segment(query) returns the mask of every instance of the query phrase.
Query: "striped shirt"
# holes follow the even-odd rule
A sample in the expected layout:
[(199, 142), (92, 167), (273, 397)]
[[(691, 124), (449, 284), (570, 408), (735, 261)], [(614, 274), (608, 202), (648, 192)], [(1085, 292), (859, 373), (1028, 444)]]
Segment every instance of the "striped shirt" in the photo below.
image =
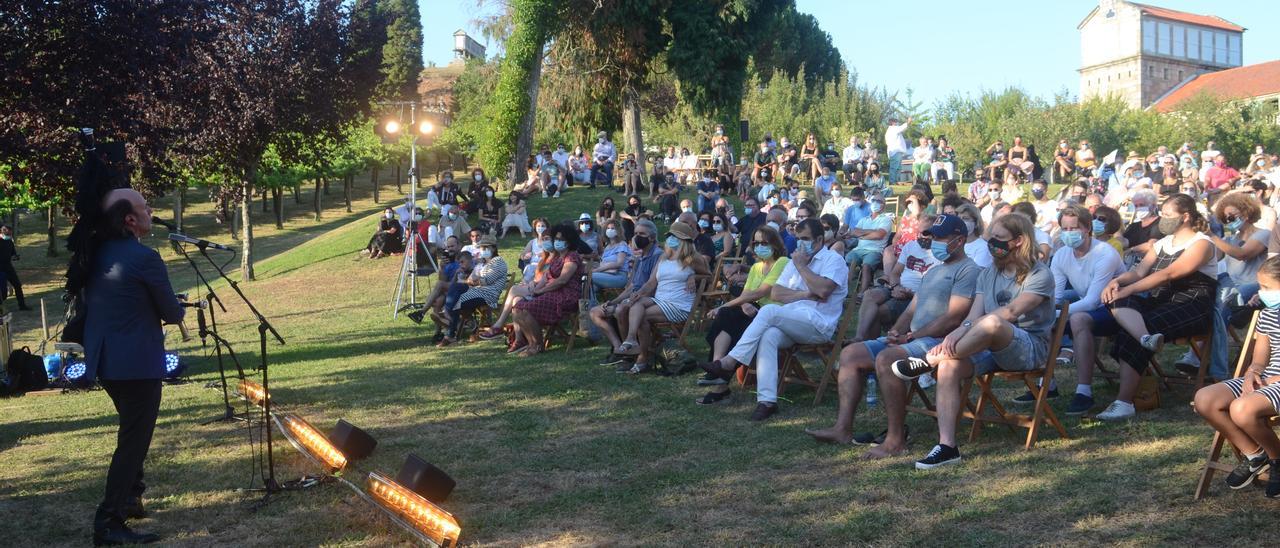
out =
[(507, 265), (501, 257), (495, 255), (482, 266), (479, 273), (482, 285), (470, 287), (459, 297), (454, 306), (454, 310), (459, 310), (462, 303), (475, 298), (483, 298), (490, 308), (497, 308), (500, 296), (507, 283)]
[(1262, 376), (1268, 377), (1280, 374), (1280, 308), (1266, 308), (1260, 313), (1257, 328), (1257, 332), (1268, 337), (1269, 351), (1268, 363)]

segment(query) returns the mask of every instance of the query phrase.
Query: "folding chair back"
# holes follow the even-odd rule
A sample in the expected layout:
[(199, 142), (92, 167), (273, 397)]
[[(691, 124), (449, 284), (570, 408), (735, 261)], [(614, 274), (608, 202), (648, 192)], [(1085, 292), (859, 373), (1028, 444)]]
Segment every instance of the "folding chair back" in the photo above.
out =
[(700, 305), (703, 293), (711, 282), (709, 276), (696, 276), (694, 299), (689, 315), (684, 322), (650, 322), (653, 344), (657, 345), (667, 338), (675, 338), (678, 344), (687, 351), (691, 351), (685, 341), (687, 333), (694, 322), (696, 316), (700, 311)]
[[(1234, 466), (1222, 463), (1219, 459), (1225, 439), (1221, 432), (1215, 430), (1210, 447), (1209, 454), (1202, 467), (1202, 472), (1194, 494), (1195, 500), (1200, 500), (1206, 493), (1216, 471), (1230, 472), (1234, 470)], [(1241, 351), (1233, 375), (1233, 379), (1242, 376), (1252, 356), (1252, 347), (1256, 340), (1256, 330), (1260, 312), (1255, 311), (1252, 315), (1247, 331), (1241, 345)], [(1233, 448), (1234, 451), (1238, 453), (1238, 449)], [(1275, 425), (1274, 418), (1271, 424)]]
[[(779, 394), (789, 384), (802, 384), (816, 389), (814, 404), (820, 403), (827, 385), (835, 377), (839, 356), (845, 344), (845, 336), (857, 314), (856, 298), (858, 292), (850, 290), (842, 303), (842, 311), (835, 330), (830, 341), (814, 344), (798, 344), (779, 351)], [(799, 359), (799, 354), (812, 352), (819, 356), (821, 368), (818, 381), (813, 380), (807, 373)], [(857, 276), (851, 268), (846, 287), (851, 287)]]
[[(967, 409), (962, 413), (973, 420), (970, 442), (976, 440), (984, 423), (990, 422), (1028, 429), (1024, 448), (1031, 449), (1037, 441), (1041, 424), (1046, 423), (1054, 427), (1064, 440), (1069, 437), (1047, 401), (1047, 396), (1056, 367), (1057, 357), (1068, 318), (1068, 304), (1058, 305), (1059, 313), (1051, 333), (1045, 368), (1029, 371), (995, 371), (975, 377), (974, 381), (980, 388), (979, 400), (972, 410)], [(1035, 397), (1034, 409), (1031, 415), (1012, 413), (1003, 407), (992, 391), (992, 383), (995, 378), (1013, 380), (1020, 379)], [(984, 411), (989, 407), (995, 411), (995, 416), (985, 416)]]

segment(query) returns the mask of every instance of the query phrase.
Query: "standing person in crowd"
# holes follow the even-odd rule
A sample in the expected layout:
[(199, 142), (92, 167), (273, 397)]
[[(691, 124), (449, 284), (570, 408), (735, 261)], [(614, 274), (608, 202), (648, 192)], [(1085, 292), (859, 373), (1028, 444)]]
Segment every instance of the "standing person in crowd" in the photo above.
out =
[(1111, 356), (1130, 367), (1121, 367), (1121, 381), (1116, 400), (1096, 417), (1101, 420), (1121, 420), (1135, 416), (1133, 402), (1140, 376), (1146, 369), (1152, 356), (1160, 351), (1165, 340), (1206, 333), (1211, 330), (1217, 285), (1217, 267), (1213, 243), (1207, 235), (1209, 224), (1190, 197), (1179, 194), (1166, 200), (1160, 211), (1160, 231), (1168, 235), (1159, 240), (1133, 269), (1111, 281), (1104, 290), (1102, 297), (1121, 328), (1116, 337)]
[(697, 286), (697, 276), (708, 276), (710, 272), (706, 262), (694, 247), (695, 229), (681, 221), (672, 224), (665, 241), (665, 250), (649, 280), (636, 295), (636, 299), (618, 309), (619, 330), (626, 333), (624, 340), (614, 349), (614, 353), (623, 356), (636, 355), (636, 363), (627, 371), (631, 374), (640, 374), (650, 370), (655, 345), (657, 341), (652, 340), (650, 326), (654, 322), (682, 323), (686, 321), (692, 310)]
[(458, 336), (461, 319), (482, 306), (486, 306), (496, 310), (502, 292), (507, 284), (507, 265), (504, 260), (498, 253), (498, 241), (494, 236), (487, 234), (479, 239), (480, 254), (478, 258), (482, 262), (464, 282), (456, 283), (450, 289), (444, 308), (449, 324), (437, 346), (444, 347), (455, 343)]
[[(844, 347), (840, 356), (838, 377), (839, 407), (835, 426), (820, 430), (805, 430), (817, 440), (839, 443), (874, 443), (875, 436), (868, 435), (854, 438), (853, 431), (854, 414), (866, 388), (867, 376), (876, 370), (878, 362), (883, 362), (886, 368), (895, 361), (911, 357), (923, 359), (930, 350), (942, 343), (942, 338), (955, 329), (969, 312), (974, 296), (975, 286), (981, 269), (965, 255), (963, 243), (968, 229), (958, 217), (943, 214), (918, 239), (940, 263), (926, 273), (920, 291), (896, 320), (886, 336), (855, 343)], [(906, 397), (889, 402), (886, 398), (887, 429), (879, 446), (867, 454), (868, 459), (899, 455), (906, 452)], [(890, 389), (885, 395), (900, 393)], [(887, 378), (882, 382), (894, 382)]]
[(542, 332), (546, 327), (560, 322), (567, 316), (576, 312), (581, 291), (581, 259), (576, 249), (583, 247), (577, 231), (571, 224), (565, 223), (551, 228), (550, 250), (544, 243), (543, 256), (538, 267), (543, 275), (540, 283), (535, 283), (524, 298), (513, 306), (513, 319), (516, 325), (515, 350), (522, 359), (541, 353), (545, 344)]
[[(755, 230), (751, 239), (743, 247), (751, 247), (756, 261), (750, 268), (744, 287), (738, 296), (707, 312), (707, 318), (712, 320), (706, 335), (711, 361), (720, 360), (737, 344), (761, 307), (776, 303), (770, 296), (773, 287), (789, 263), (782, 240), (776, 231), (766, 226)], [(727, 398), (729, 394), (728, 380), (712, 373), (706, 373), (697, 384), (717, 387), (695, 402), (704, 405), (714, 404)]]
[(15, 268), (12, 262), (20, 259), (13, 236), (12, 226), (7, 225), (0, 225), (0, 280), (4, 281), (0, 285), (0, 302), (7, 291), (5, 284), (13, 286), (15, 297), (19, 305), (19, 310), (25, 311), (30, 310), (25, 301), (21, 283)]
[(876, 268), (882, 266), (889, 236), (892, 231), (893, 218), (883, 212), (884, 198), (874, 196), (868, 201), (871, 214), (859, 220), (854, 228), (847, 233), (852, 237), (857, 239), (857, 246), (846, 254), (845, 259), (850, 268), (859, 268), (859, 294), (863, 293), (870, 287), (872, 276)]
[(605, 229), (604, 247), (599, 264), (591, 272), (591, 279), (593, 295), (603, 289), (623, 288), (628, 278), (632, 255), (631, 245), (626, 241), (619, 221), (613, 220), (607, 220), (603, 225)]
[(1130, 199), (1133, 213), (1133, 220), (1123, 232), (1123, 237), (1129, 246), (1126, 250), (1127, 258), (1127, 263), (1135, 262), (1145, 256), (1150, 250), (1154, 243), (1164, 237), (1159, 221), (1159, 207), (1155, 193), (1147, 189), (1137, 191)]
[(592, 190), (602, 179), (611, 190), (613, 185), (614, 166), (617, 160), (617, 151), (615, 145), (609, 140), (607, 132), (602, 131), (597, 134), (597, 143), (594, 147), (592, 157), (596, 160), (592, 166), (589, 179)]
[(891, 117), (888, 121), (884, 137), (885, 141), (886, 153), (889, 157), (889, 165), (888, 184), (897, 184), (902, 161), (908, 153), (908, 143), (904, 135), (913, 119), (909, 116), (905, 122), (900, 124), (896, 117)]
[(822, 224), (816, 219), (808, 219), (797, 224), (796, 235), (799, 245), (771, 291), (770, 297), (779, 303), (762, 307), (732, 350), (723, 358), (699, 364), (705, 371), (727, 381), (738, 366), (756, 362), (758, 404), (750, 419), (761, 422), (776, 413), (779, 382), (778, 351), (796, 344), (814, 344), (832, 340), (847, 294), (848, 267), (840, 256), (821, 246)]
[(1258, 475), (1269, 468), (1269, 479), (1264, 492), (1267, 498), (1280, 498), (1280, 442), (1270, 422), (1280, 411), (1280, 344), (1272, 343), (1272, 339), (1280, 339), (1280, 259), (1272, 258), (1265, 261), (1258, 272), (1259, 294), (1264, 307), (1258, 319), (1250, 364), (1241, 377), (1230, 379), (1198, 390), (1194, 399), (1194, 409), (1216, 430), (1221, 433), (1243, 458), (1235, 469), (1224, 480), (1233, 490), (1249, 486)]
[[(1004, 215), (995, 220), (990, 227), (990, 245), (996, 268), (983, 270), (977, 278), (973, 303), (967, 317), (922, 359), (910, 357), (889, 364), (877, 363), (877, 377), (887, 379), (892, 375), (909, 382), (931, 371), (937, 379), (936, 402), (939, 441), (929, 453), (915, 463), (917, 469), (925, 470), (960, 462), (956, 433), (960, 410), (968, 395), (961, 392), (965, 379), (995, 370), (1026, 371), (1044, 367), (1047, 358), (1050, 332), (1054, 322), (1054, 278), (1047, 265), (1037, 259), (1031, 222), (1022, 215)], [(885, 382), (880, 385), (886, 401), (905, 402), (907, 391), (906, 383)]]
[(513, 190), (509, 195), (506, 203), (503, 207), (503, 215), (499, 237), (505, 237), (511, 228), (516, 228), (520, 233), (521, 238), (525, 238), (532, 229), (529, 222), (527, 211), (527, 206), (524, 195)]
[(151, 231), (152, 210), (140, 193), (129, 188), (109, 190), (102, 201), (102, 226), (96, 227), (101, 237), (82, 293), (85, 299), (84, 348), (85, 379), (98, 379), (120, 416), (116, 444), (108, 469), (104, 494), (93, 519), (95, 545), (149, 543), (159, 540), (159, 535), (137, 532), (128, 527), (125, 520), (146, 517), (142, 496), (146, 489), (143, 470), (157, 421), (166, 371), (163, 324), (179, 324), (185, 315), (168, 278), (165, 264), (159, 254), (139, 241)]
[[(617, 365), (629, 360), (631, 356), (622, 356), (614, 353), (614, 349), (622, 344), (622, 336), (625, 332), (619, 330), (618, 320), (626, 314), (620, 315), (620, 307), (629, 305), (639, 299), (638, 293), (650, 279), (657, 264), (663, 255), (663, 250), (657, 239), (657, 227), (650, 219), (641, 219), (636, 222), (632, 253), (632, 263), (625, 288), (617, 297), (593, 307), (589, 313), (592, 322), (606, 337), (609, 343), (609, 350), (601, 364), (606, 366)], [(628, 362), (624, 370), (629, 370), (631, 366)]]
[(1076, 164), (1076, 156), (1066, 139), (1061, 139), (1058, 145), (1058, 149), (1055, 151), (1054, 166), (1055, 174), (1058, 181), (1067, 181), (1074, 175)]
[(927, 182), (931, 180), (930, 173), (934, 157), (934, 151), (927, 138), (923, 136), (918, 139), (918, 145), (913, 149), (912, 153), (913, 165), (912, 163), (913, 179), (914, 182)]
[[(379, 226), (364, 250), (372, 260), (395, 253), (403, 252), (404, 246), (403, 228), (395, 218), (394, 209), (389, 207), (384, 210), (383, 218), (379, 220)], [(12, 264), (6, 255), (16, 257), (16, 252), (13, 248), (12, 241), (4, 232), (8, 227), (0, 227), (0, 273), (5, 273), (17, 289), (21, 285), (16, 283), (16, 273), (11, 273)], [(0, 294), (4, 293), (5, 288), (0, 285)], [(26, 308), (20, 301), (20, 310)], [(17, 295), (22, 295), (19, 288)]]
[(865, 172), (865, 165), (863, 161), (864, 151), (860, 144), (860, 138), (856, 135), (850, 136), (849, 146), (842, 150), (842, 158), (843, 170), (846, 177), (846, 181), (852, 185), (861, 179), (861, 175)]
[(733, 165), (734, 161), (729, 137), (725, 133), (725, 127), (721, 124), (716, 124), (712, 138), (711, 136), (710, 144), (713, 166), (720, 169), (723, 172)]

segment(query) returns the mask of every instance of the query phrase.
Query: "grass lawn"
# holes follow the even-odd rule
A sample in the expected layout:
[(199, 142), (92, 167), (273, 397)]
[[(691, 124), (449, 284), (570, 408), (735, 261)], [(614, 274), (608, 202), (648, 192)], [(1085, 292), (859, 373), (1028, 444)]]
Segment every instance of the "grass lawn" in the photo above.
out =
[[(746, 421), (755, 399), (739, 390), (727, 406), (696, 407), (694, 376), (631, 378), (595, 364), (604, 348), (579, 346), (567, 356), (561, 346), (528, 360), (510, 359), (496, 342), (437, 349), (425, 343), (430, 330), (389, 315), (399, 260), (354, 260), (376, 225), (377, 204), (359, 194), (352, 214), (331, 206), (320, 224), (309, 219), (306, 192), (285, 231), (259, 225), (258, 279), (243, 288), (289, 342), (270, 346), (273, 400), (278, 410), (297, 412), (325, 431), (340, 417), (364, 428), (380, 441), (374, 455), (346, 475), (362, 484), (361, 469), (394, 473), (406, 453), (414, 452), (453, 475), (459, 486), (445, 506), (460, 518), (463, 544), (713, 545), (1007, 545), (1011, 544), (1230, 545), (1265, 544), (1275, 507), (1253, 488), (1233, 493), (1218, 483), (1204, 502), (1191, 497), (1212, 431), (1190, 411), (1188, 389), (1165, 395), (1164, 407), (1128, 424), (1085, 424), (1068, 418), (1069, 440), (1058, 440), (1050, 430), (1034, 451), (1021, 450), (1021, 436), (992, 426), (976, 444), (963, 444), (964, 464), (922, 473), (910, 465), (935, 443), (937, 429), (927, 417), (907, 418), (915, 438), (909, 458), (864, 463), (863, 449), (814, 444), (801, 429), (833, 421), (836, 398), (814, 407), (811, 391), (792, 387), (780, 414), (763, 425)], [(194, 366), (191, 382), (165, 387), (160, 421), (147, 465), (149, 518), (137, 526), (162, 533), (172, 545), (381, 545), (409, 543), (410, 539), (339, 483), (280, 496), (262, 510), (251, 510), (256, 497), (237, 493), (256, 474), (245, 428), (229, 424), (196, 425), (219, 412), (221, 393), (204, 385), (217, 377), (215, 361), (196, 339), (182, 344), (173, 333), (169, 341)], [(5, 544), (19, 546), (85, 545), (114, 442), (116, 416), (105, 393), (94, 391), (0, 400), (0, 523), (6, 523)], [(30, 293), (54, 304), (64, 259), (44, 259), (40, 235), (27, 233), (19, 239)], [(246, 367), (257, 362), (256, 324), (229, 289), (219, 293), (230, 310), (219, 321)], [(533, 199), (530, 215), (563, 218), (593, 210), (605, 191), (572, 190), (559, 200)], [(283, 441), (274, 455), (279, 477), (286, 479), (319, 471)], [(197, 201), (189, 209), (192, 233), (224, 241), (211, 220), (209, 204)], [(39, 313), (18, 313), (16, 344), (37, 346)], [(880, 431), (885, 422), (879, 408), (859, 414), (858, 429)], [(166, 253), (177, 288), (192, 285), (188, 269)], [(502, 243), (510, 265), (524, 241), (515, 235)], [(1095, 396), (1102, 405), (1114, 397), (1115, 387), (1099, 380)], [(1057, 373), (1066, 395), (1074, 384), (1074, 368)], [(1021, 392), (1005, 386), (1005, 398)]]

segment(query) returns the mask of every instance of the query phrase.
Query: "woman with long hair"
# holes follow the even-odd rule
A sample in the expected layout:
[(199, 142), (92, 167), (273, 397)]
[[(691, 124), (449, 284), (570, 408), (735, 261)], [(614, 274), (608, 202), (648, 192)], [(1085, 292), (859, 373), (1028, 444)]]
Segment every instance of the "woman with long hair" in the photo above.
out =
[(810, 177), (810, 181), (816, 181), (819, 175), (820, 162), (817, 161), (818, 145), (816, 135), (811, 131), (806, 134), (805, 141), (802, 146), (800, 156), (800, 162), (805, 165), (802, 167), (809, 172)]
[(709, 275), (705, 258), (697, 252), (694, 243), (696, 236), (695, 228), (678, 221), (672, 224), (665, 240), (665, 249), (649, 280), (637, 293), (637, 298), (629, 303), (620, 305), (617, 314), (620, 332), (627, 334), (622, 342), (613, 352), (619, 356), (638, 355), (635, 364), (629, 369), (628, 373), (637, 374), (650, 370), (654, 342), (651, 338), (650, 324), (654, 322), (680, 323), (686, 321), (693, 307), (697, 275)]
[(925, 193), (919, 190), (912, 190), (904, 197), (903, 202), (905, 210), (898, 221), (892, 244), (884, 249), (884, 255), (881, 264), (886, 265), (891, 265), (895, 263), (903, 248), (907, 243), (915, 241), (925, 226), (923, 222), (928, 215), (927, 210), (929, 200)]
[(1133, 404), (1141, 374), (1149, 367), (1150, 358), (1161, 350), (1165, 340), (1211, 332), (1217, 285), (1217, 264), (1213, 242), (1207, 234), (1210, 226), (1190, 196), (1177, 194), (1167, 199), (1160, 209), (1159, 229), (1166, 236), (1159, 240), (1133, 269), (1111, 281), (1102, 292), (1103, 302), (1109, 305), (1118, 327), (1111, 356), (1130, 367), (1121, 367), (1121, 381), (1116, 400), (1095, 418), (1102, 420), (1132, 419), (1136, 412)]
[(517, 302), (513, 308), (513, 318), (515, 325), (514, 341), (509, 351), (517, 352), (522, 359), (541, 353), (544, 345), (543, 328), (561, 321), (567, 316), (577, 311), (581, 290), (581, 259), (576, 249), (583, 247), (576, 228), (567, 222), (551, 228), (550, 249), (543, 245), (543, 255), (538, 265), (541, 281), (536, 283), (525, 298)]
[(505, 237), (511, 228), (515, 228), (520, 232), (521, 238), (527, 237), (527, 233), (533, 230), (529, 222), (527, 211), (527, 206), (524, 195), (513, 190), (508, 197), (507, 201), (503, 207), (503, 215), (499, 237)]
[(630, 245), (624, 236), (620, 221), (616, 220), (609, 220), (604, 223), (604, 246), (599, 264), (591, 271), (592, 290), (597, 292), (602, 289), (614, 289), (624, 287), (629, 277), (629, 270), (633, 253)]

